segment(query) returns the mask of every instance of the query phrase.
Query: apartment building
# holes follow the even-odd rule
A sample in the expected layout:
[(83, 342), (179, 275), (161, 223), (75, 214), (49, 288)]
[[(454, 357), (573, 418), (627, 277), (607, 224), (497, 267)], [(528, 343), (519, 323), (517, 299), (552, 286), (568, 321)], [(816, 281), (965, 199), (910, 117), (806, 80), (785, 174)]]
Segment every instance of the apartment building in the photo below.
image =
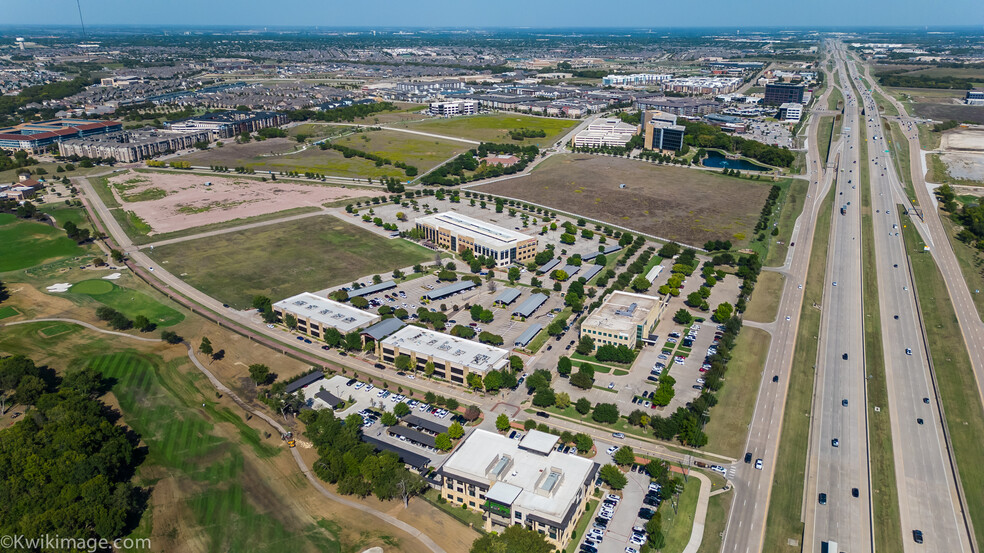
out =
[(468, 374), (475, 373), (482, 377), (489, 371), (499, 370), (507, 366), (509, 354), (507, 350), (416, 326), (406, 326), (377, 342), (377, 354), (383, 363), (395, 366), (396, 358), (402, 355), (408, 356), (416, 369), (422, 372), (430, 361), (434, 366), (434, 376), (459, 385), (465, 385)]
[(624, 147), (633, 136), (638, 133), (638, 126), (623, 122), (615, 117), (610, 119), (600, 119), (593, 122), (585, 129), (576, 134), (573, 140), (574, 147), (582, 147), (595, 148), (605, 146), (613, 146)]
[(705, 115), (717, 111), (720, 107), (718, 103), (713, 100), (698, 98), (656, 97), (638, 99), (636, 103), (638, 109), (643, 110), (657, 110), (681, 116), (690, 116)]
[(287, 115), (282, 113), (263, 111), (247, 111), (230, 110), (212, 113), (208, 113), (172, 122), (165, 122), (165, 128), (177, 132), (192, 132), (200, 130), (207, 130), (212, 133), (213, 139), (230, 138), (245, 132), (255, 132), (265, 128), (286, 125), (289, 121)]
[(603, 304), (582, 322), (579, 337), (590, 336), (594, 341), (595, 349), (605, 344), (624, 345), (633, 349), (638, 342), (649, 341), (649, 337), (666, 305), (664, 299), (646, 295), (617, 291), (607, 296)]
[(329, 328), (333, 328), (344, 334), (361, 329), (380, 321), (381, 317), (377, 314), (365, 311), (313, 294), (305, 292), (274, 303), (272, 307), (278, 321), (282, 323), (288, 314), (292, 315), (297, 321), (296, 331), (323, 340), (325, 331)]
[(677, 116), (663, 111), (645, 111), (643, 116), (644, 134), (644, 148), (648, 150), (655, 150), (663, 152), (675, 152), (681, 150), (684, 144), (685, 127), (677, 124)]
[(193, 148), (197, 142), (210, 142), (213, 134), (207, 130), (201, 130), (183, 133), (161, 131), (149, 127), (144, 129), (107, 134), (67, 140), (58, 144), (59, 155), (64, 156), (74, 155), (93, 158), (110, 158), (120, 162), (131, 163), (184, 149)]
[(647, 86), (661, 83), (672, 79), (672, 75), (666, 74), (632, 74), (630, 75), (608, 75), (602, 79), (602, 86)]
[(558, 436), (531, 429), (520, 441), (477, 428), (457, 449), (438, 471), (442, 478), (441, 496), (450, 502), (482, 513), (485, 531), (501, 531), (510, 526), (518, 524), (538, 532), (561, 550), (566, 547), (594, 489), (594, 481), (600, 466), (590, 460), (556, 451)]
[(505, 267), (515, 263), (525, 263), (533, 259), (537, 252), (537, 238), (460, 214), (455, 212), (446, 212), (416, 219), (415, 225), (425, 239), (440, 247), (456, 252), (471, 250), (476, 255), (480, 255), (496, 259), (496, 267)]

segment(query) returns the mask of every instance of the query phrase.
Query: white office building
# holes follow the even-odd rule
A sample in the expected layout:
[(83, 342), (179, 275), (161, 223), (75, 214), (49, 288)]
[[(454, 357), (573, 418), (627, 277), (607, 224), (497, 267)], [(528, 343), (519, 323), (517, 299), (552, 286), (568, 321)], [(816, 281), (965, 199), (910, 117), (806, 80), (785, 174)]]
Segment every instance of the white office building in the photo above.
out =
[(429, 114), (436, 116), (443, 116), (447, 117), (459, 115), (473, 115), (477, 113), (479, 104), (477, 100), (459, 100), (457, 101), (447, 101), (431, 102), (429, 105)]
[(622, 122), (620, 119), (600, 119), (593, 122), (585, 129), (576, 134), (573, 140), (574, 147), (582, 147), (595, 148), (605, 146), (613, 146), (624, 147), (638, 131), (638, 126)]

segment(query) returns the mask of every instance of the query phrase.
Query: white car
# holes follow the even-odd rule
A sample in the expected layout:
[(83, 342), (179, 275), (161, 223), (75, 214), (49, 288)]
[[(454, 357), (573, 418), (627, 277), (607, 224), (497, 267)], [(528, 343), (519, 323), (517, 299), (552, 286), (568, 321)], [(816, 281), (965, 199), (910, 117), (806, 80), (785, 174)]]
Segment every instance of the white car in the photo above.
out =
[(364, 385), (362, 382), (357, 382), (354, 387), (354, 389), (362, 389)]
[(608, 455), (613, 455), (619, 448), (616, 446), (611, 446), (606, 450)]
[(763, 469), (763, 460), (760, 458), (756, 460), (755, 465), (754, 465), (756, 469), (761, 470)]
[(718, 465), (714, 465), (710, 467), (710, 470), (719, 473), (723, 475), (726, 474), (726, 469), (723, 467)]
[(622, 499), (618, 496), (614, 494), (607, 494), (605, 499), (611, 500), (617, 503)]
[(633, 534), (629, 541), (632, 545), (640, 546), (644, 545), (646, 542), (645, 538), (637, 534)]
[(632, 547), (628, 547), (628, 546), (624, 549), (625, 553), (638, 553), (640, 552), (636, 549)]

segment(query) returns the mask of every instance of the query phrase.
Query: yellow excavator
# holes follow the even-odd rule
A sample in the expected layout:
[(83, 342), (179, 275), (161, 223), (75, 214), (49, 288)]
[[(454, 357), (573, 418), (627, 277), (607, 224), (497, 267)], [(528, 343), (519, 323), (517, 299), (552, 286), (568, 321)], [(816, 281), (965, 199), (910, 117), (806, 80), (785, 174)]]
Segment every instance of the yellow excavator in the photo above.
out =
[(296, 448), (296, 442), (291, 431), (289, 431), (281, 437), (286, 441), (289, 448)]

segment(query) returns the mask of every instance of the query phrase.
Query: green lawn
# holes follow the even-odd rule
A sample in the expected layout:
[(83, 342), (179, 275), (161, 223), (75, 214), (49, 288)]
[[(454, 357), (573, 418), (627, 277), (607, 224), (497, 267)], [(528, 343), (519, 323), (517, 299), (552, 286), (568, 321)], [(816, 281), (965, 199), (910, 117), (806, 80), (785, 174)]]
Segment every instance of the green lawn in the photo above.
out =
[(979, 250), (961, 241), (956, 239), (956, 234), (961, 230), (960, 226), (952, 221), (946, 213), (941, 213), (941, 219), (956, 258), (961, 266), (961, 270), (971, 292), (971, 296), (980, 317), (984, 318), (984, 293), (974, 293), (975, 290), (984, 290), (984, 257)]
[(734, 493), (722, 493), (710, 497), (708, 503), (703, 539), (697, 553), (719, 553), (721, 548), (722, 540), (721, 535), (724, 531), (727, 523), (728, 514), (733, 500)]
[(833, 131), (834, 121), (834, 116), (822, 116), (819, 121), (817, 133), (817, 145), (821, 160), (825, 162), (829, 156), (829, 150)]
[(812, 399), (815, 375), (813, 368), (817, 351), (821, 312), (812, 306), (822, 303), (822, 298), (833, 197), (837, 186), (833, 186), (818, 214), (804, 295), (788, 390), (767, 521), (763, 551), (776, 552), (790, 552), (800, 550), (789, 545), (790, 538), (800, 543), (803, 533), (803, 525), (800, 520), (801, 516)]
[(8, 318), (14, 316), (21, 314), (18, 310), (11, 306), (0, 306), (0, 319)]
[(385, 277), (395, 269), (407, 267), (429, 260), (433, 255), (429, 250), (403, 239), (388, 239), (331, 216), (325, 216), (277, 224), (159, 247), (148, 253), (168, 270), (210, 295), (238, 308), (248, 308), (254, 295), (266, 295), (275, 301), (303, 291), (315, 291), (375, 274)]
[(838, 108), (839, 103), (843, 101), (843, 97), (842, 94), (838, 88), (833, 88), (827, 100), (828, 104), (828, 110), (834, 110)]
[[(576, 120), (536, 117), (518, 114), (498, 113), (456, 117), (444, 119), (435, 119), (391, 125), (419, 131), (445, 135), (480, 141), (522, 144), (534, 144), (543, 147), (551, 145), (580, 122)], [(548, 135), (544, 138), (529, 138), (522, 141), (513, 141), (508, 135), (509, 130), (524, 129), (541, 129)]]
[(577, 550), (580, 539), (584, 534), (589, 523), (593, 520), (595, 511), (600, 502), (595, 499), (590, 499), (588, 502), (584, 513), (578, 522), (572, 535), (571, 542), (566, 549), (566, 553), (573, 553)]
[(919, 206), (912, 180), (910, 161), (909, 145), (907, 140), (898, 123), (890, 123), (891, 133), (891, 141), (890, 148), (892, 151), (892, 157), (904, 186), (905, 192), (908, 199), (915, 207)]
[[(781, 210), (778, 220), (779, 235), (771, 238), (772, 242), (764, 258), (765, 266), (780, 266), (784, 264), (787, 255), (792, 234), (796, 220), (801, 214), (809, 186), (808, 181), (799, 179), (792, 180), (784, 179), (778, 183), (783, 189), (783, 194), (780, 199)], [(760, 241), (755, 244), (762, 244)]]
[(19, 220), (13, 214), (0, 214), (0, 273), (28, 268), (59, 258), (78, 256), (84, 254), (85, 250), (65, 235), (64, 231), (36, 221)]
[(400, 161), (417, 167), (422, 173), (467, 150), (468, 144), (424, 137), (397, 131), (381, 130), (383, 131), (369, 131), (347, 136), (333, 141), (335, 143), (375, 154), (393, 161)]
[[(870, 183), (866, 175), (862, 173), (861, 186), (862, 247), (867, 253), (863, 258), (863, 290), (865, 361), (866, 370), (870, 377), (866, 380), (871, 468), (871, 482), (874, 517), (876, 551), (902, 551), (901, 538), (902, 534), (894, 460), (894, 454), (882, 335), (874, 243)], [(862, 153), (862, 160), (866, 154)]]
[(968, 511), (974, 527), (974, 533), (978, 543), (984, 543), (984, 472), (980, 463), (984, 456), (984, 442), (980, 438), (984, 433), (984, 408), (981, 404), (977, 383), (961, 332), (945, 283), (931, 255), (923, 250), (924, 244), (906, 215), (901, 220), (916, 285), (916, 290), (928, 339), (936, 382), (943, 405), (946, 421)]
[(729, 363), (724, 384), (717, 395), (718, 404), (712, 409), (710, 419), (704, 428), (708, 438), (707, 448), (719, 454), (738, 459), (742, 455), (755, 405), (761, 380), (761, 376), (768, 353), (771, 337), (767, 332), (756, 328), (746, 327), (741, 330)]
[(172, 326), (184, 320), (184, 315), (172, 308), (162, 304), (144, 293), (118, 286), (109, 281), (96, 279), (78, 282), (67, 293), (87, 296), (122, 313), (131, 319), (143, 314), (150, 321), (161, 327), (167, 327)]
[(780, 300), (782, 295), (785, 278), (783, 274), (772, 271), (763, 271), (755, 284), (755, 289), (744, 313), (744, 318), (751, 321), (769, 323), (776, 320)]
[(675, 513), (670, 501), (665, 501), (659, 508), (662, 516), (665, 545), (661, 551), (665, 553), (682, 553), (689, 541), (692, 530), (696, 508), (697, 500), (699, 496), (700, 481), (696, 478), (690, 478), (685, 485), (683, 491), (679, 496), (677, 508)]
[(428, 488), (422, 497), (429, 503), (464, 525), (471, 527), (481, 532), (484, 526), (484, 522), (481, 514), (470, 509), (463, 509), (445, 501), (440, 501), (440, 491), (432, 488)]

